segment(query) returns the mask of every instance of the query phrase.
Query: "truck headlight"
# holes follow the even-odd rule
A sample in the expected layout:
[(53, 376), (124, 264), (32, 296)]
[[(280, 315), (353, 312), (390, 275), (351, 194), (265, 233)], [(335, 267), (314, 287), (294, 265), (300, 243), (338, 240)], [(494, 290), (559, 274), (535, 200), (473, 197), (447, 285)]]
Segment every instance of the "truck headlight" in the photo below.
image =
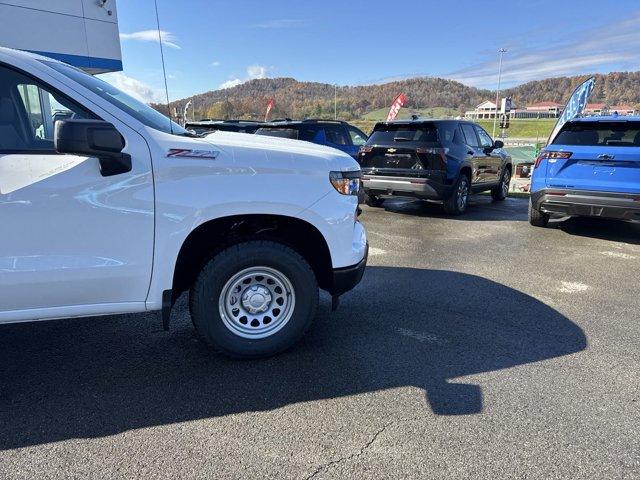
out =
[(332, 171), (329, 176), (331, 184), (340, 194), (347, 195), (358, 195), (360, 187), (361, 177), (362, 176), (361, 171)]

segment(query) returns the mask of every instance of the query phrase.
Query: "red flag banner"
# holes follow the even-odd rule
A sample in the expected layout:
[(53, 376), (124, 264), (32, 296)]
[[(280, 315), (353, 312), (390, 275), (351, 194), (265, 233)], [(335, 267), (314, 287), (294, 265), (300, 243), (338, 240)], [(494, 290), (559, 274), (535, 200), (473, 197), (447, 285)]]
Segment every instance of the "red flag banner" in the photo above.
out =
[(275, 103), (274, 99), (270, 99), (268, 102), (266, 110), (265, 118), (265, 122), (269, 121), (268, 120), (269, 115), (271, 111), (275, 105)]
[(396, 98), (392, 104), (386, 121), (391, 121), (396, 118), (400, 110), (406, 101), (406, 96), (403, 94), (399, 94)]

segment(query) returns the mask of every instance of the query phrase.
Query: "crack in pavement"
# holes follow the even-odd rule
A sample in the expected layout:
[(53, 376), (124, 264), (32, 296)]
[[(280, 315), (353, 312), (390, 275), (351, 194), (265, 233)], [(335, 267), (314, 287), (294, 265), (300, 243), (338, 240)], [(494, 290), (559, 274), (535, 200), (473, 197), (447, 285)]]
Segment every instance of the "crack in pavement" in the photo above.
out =
[(363, 445), (358, 452), (352, 454), (347, 456), (341, 457), (337, 459), (321, 465), (317, 467), (317, 468), (311, 475), (307, 476), (305, 480), (309, 480), (315, 477), (319, 474), (333, 466), (343, 462), (348, 461), (361, 456), (376, 440), (386, 429), (396, 423), (398, 421), (394, 421), (386, 424), (375, 433), (370, 440)]

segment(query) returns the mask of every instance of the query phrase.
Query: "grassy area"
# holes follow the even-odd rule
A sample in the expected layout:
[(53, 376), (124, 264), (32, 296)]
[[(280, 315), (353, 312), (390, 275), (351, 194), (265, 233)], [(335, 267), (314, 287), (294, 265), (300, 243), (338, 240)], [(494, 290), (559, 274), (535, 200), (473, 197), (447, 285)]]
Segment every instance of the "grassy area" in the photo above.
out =
[[(557, 120), (555, 119), (512, 119), (510, 122), (510, 126), (506, 132), (509, 138), (526, 138), (535, 139), (537, 138), (541, 141), (546, 141)], [(493, 130), (493, 120), (478, 120), (477, 122), (491, 134)], [(496, 129), (497, 137), (499, 130), (499, 121)]]
[[(416, 109), (404, 108), (399, 111), (398, 118), (399, 120), (404, 119), (410, 119), (413, 114), (427, 118), (453, 118), (460, 114), (458, 111), (454, 109), (443, 107), (432, 107), (434, 108)], [(389, 112), (389, 107), (378, 109), (368, 113), (362, 117), (362, 120), (369, 121), (385, 121)]]
[[(510, 122), (510, 127), (506, 132), (508, 137), (513, 138), (517, 138), (538, 139), (543, 142), (546, 140), (556, 122), (556, 119), (512, 119)], [(410, 109), (402, 108), (397, 119), (409, 119), (414, 114), (424, 118), (454, 118), (460, 113), (453, 109), (442, 107), (433, 107), (435, 108), (415, 109)], [(382, 108), (369, 112), (360, 119), (351, 121), (355, 125), (367, 133), (370, 133), (376, 122), (385, 121), (389, 110), (388, 108)], [(493, 130), (493, 120), (478, 120), (478, 123), (481, 125), (491, 134)], [(498, 124), (496, 131), (498, 136), (500, 130)]]

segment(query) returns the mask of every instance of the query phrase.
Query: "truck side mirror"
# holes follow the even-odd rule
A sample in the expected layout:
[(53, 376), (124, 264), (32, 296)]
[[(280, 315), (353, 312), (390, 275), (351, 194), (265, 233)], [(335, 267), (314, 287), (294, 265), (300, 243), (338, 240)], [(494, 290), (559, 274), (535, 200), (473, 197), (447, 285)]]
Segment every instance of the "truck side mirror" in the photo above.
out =
[(504, 142), (500, 140), (495, 140), (493, 145), (493, 149), (500, 149), (504, 147)]
[(131, 171), (132, 167), (131, 155), (122, 152), (125, 145), (124, 139), (112, 123), (100, 120), (70, 119), (55, 122), (54, 139), (55, 150), (59, 153), (82, 155), (97, 157), (100, 163), (100, 172), (102, 176), (113, 176)]

